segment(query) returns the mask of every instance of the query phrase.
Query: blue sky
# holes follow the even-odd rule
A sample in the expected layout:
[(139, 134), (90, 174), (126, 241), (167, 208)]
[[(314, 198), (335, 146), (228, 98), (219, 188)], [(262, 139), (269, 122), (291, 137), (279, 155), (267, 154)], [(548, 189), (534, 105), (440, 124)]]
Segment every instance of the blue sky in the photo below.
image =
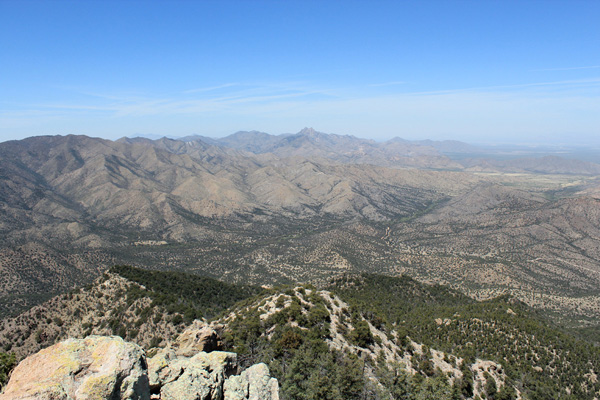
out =
[(473, 142), (563, 143), (584, 144), (600, 142), (600, 1), (315, 1), (99, 1), (32, 1), (0, 0), (0, 141), (38, 135), (83, 134), (114, 139), (135, 134), (224, 136), (239, 130), (259, 130), (274, 134), (297, 132), (307, 125), (328, 133), (349, 134), (381, 140), (398, 136), (410, 139), (455, 139)]

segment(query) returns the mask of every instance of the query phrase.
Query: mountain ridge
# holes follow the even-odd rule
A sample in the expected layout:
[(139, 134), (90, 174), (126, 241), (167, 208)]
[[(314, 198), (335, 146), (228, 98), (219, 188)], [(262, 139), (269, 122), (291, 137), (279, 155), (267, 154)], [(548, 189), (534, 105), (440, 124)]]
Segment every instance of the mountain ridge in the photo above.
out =
[[(186, 295), (177, 288), (186, 286), (190, 292), (196, 291), (190, 275), (181, 274), (173, 280), (172, 273), (143, 271), (128, 267), (118, 267), (92, 285), (33, 309), (23, 316), (2, 322), (1, 347), (12, 343), (20, 358), (68, 337), (115, 333), (146, 348), (149, 358), (174, 350), (168, 343), (178, 336), (197, 337), (198, 326), (214, 329), (221, 337), (224, 350), (235, 352), (242, 369), (260, 362), (266, 363), (281, 385), (280, 389), (287, 398), (322, 398), (323, 391), (347, 390), (341, 398), (360, 398), (360, 393), (394, 393), (401, 398), (426, 391), (435, 390), (435, 399), (472, 399), (482, 396), (510, 399), (564, 398), (592, 399), (600, 388), (593, 377), (595, 360), (600, 359), (598, 349), (553, 327), (524, 304), (507, 296), (480, 303), (446, 287), (425, 285), (406, 277), (394, 278), (370, 274), (348, 274), (332, 280), (324, 288), (291, 285), (265, 290), (234, 304), (230, 303), (212, 322), (193, 321), (178, 305)], [(153, 305), (161, 296), (161, 281), (170, 281), (170, 296)], [(194, 279), (202, 285), (224, 285), (218, 281)], [(314, 372), (324, 370), (331, 379), (315, 379)], [(201, 309), (215, 302), (206, 297), (197, 303)], [(154, 282), (145, 287), (139, 283), (154, 275)], [(354, 383), (345, 387), (340, 378)], [(117, 307), (106, 308), (113, 302)], [(303, 397), (296, 391), (302, 389)]]
[[(310, 129), (282, 139), (309, 142), (316, 138), (325, 141), (323, 156), (306, 157), (291, 153), (284, 157), (271, 153), (256, 154), (196, 140), (184, 141), (171, 139), (111, 141), (81, 136), (43, 137), (0, 144), (0, 229), (5, 239), (0, 252), (0, 269), (4, 278), (0, 293), (5, 312), (13, 312), (35, 302), (35, 293), (58, 293), (95, 276), (114, 263), (202, 272), (234, 282), (277, 283), (320, 281), (329, 275), (350, 271), (370, 271), (396, 275), (408, 273), (422, 280), (449, 284), (481, 299), (508, 292), (519, 295), (522, 300), (557, 310), (576, 310), (583, 319), (598, 315), (597, 268), (597, 180), (595, 176), (486, 173), (357, 164), (338, 160), (353, 158), (334, 145), (342, 141), (376, 148), (379, 144), (348, 136), (330, 136)], [(527, 294), (540, 291), (543, 300)], [(415, 164), (419, 155), (407, 155)], [(334, 159), (323, 158), (331, 149)], [(516, 253), (519, 243), (528, 243)]]

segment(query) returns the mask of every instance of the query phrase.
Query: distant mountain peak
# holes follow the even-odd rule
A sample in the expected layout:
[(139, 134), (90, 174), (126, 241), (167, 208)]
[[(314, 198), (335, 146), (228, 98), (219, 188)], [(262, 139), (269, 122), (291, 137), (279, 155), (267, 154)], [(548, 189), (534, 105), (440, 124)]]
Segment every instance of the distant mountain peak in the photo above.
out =
[(306, 127), (300, 131), (298, 135), (314, 136), (318, 135), (320, 133), (316, 131), (311, 127)]

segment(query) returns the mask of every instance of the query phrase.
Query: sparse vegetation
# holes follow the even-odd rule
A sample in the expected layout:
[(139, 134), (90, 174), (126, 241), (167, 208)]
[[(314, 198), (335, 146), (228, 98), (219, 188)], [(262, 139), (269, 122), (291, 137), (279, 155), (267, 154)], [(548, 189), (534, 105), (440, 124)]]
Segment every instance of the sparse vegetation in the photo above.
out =
[(14, 353), (6, 353), (0, 352), (0, 393), (2, 388), (6, 384), (9, 375), (12, 370), (17, 365), (16, 357)]
[[(395, 278), (377, 275), (349, 275), (332, 280), (326, 293), (313, 286), (281, 288), (269, 291), (248, 287), (239, 287), (208, 279), (182, 274), (140, 270), (132, 267), (116, 267), (95, 285), (60, 300), (76, 304), (83, 318), (106, 301), (113, 301), (112, 308), (102, 320), (86, 319), (75, 332), (75, 322), (63, 314), (59, 317), (46, 310), (35, 310), (32, 329), (14, 331), (22, 339), (9, 343), (21, 351), (27, 343), (46, 345), (61, 338), (55, 329), (84, 334), (106, 331), (154, 347), (176, 334), (189, 318), (184, 314), (194, 296), (194, 310), (222, 315), (224, 348), (237, 352), (243, 367), (261, 361), (266, 362), (280, 382), (283, 398), (294, 399), (410, 398), (463, 399), (471, 398), (516, 399), (517, 393), (527, 399), (591, 399), (600, 388), (592, 377), (595, 365), (600, 365), (600, 353), (597, 348), (555, 328), (525, 305), (508, 297), (479, 302), (446, 287), (423, 285), (407, 277)], [(151, 322), (171, 327), (172, 331), (163, 337), (147, 327)], [(221, 295), (224, 302), (215, 308), (214, 296)], [(237, 296), (244, 299), (226, 308)], [(200, 288), (212, 298), (199, 294)], [(126, 280), (116, 272), (131, 278)], [(152, 305), (159, 298), (161, 303)]]
[[(102, 143), (107, 158), (98, 171), (87, 169), (85, 157), (73, 148), (99, 145), (96, 139), (53, 137), (42, 146), (35, 141), (1, 145), (3, 188), (24, 188), (2, 192), (4, 238), (0, 253), (3, 277), (0, 294), (0, 347), (15, 354), (1, 353), (0, 382), (17, 358), (69, 336), (113, 333), (151, 348), (165, 343), (196, 318), (220, 318), (226, 325), (224, 340), (227, 348), (238, 352), (243, 365), (265, 360), (280, 380), (284, 398), (439, 399), (589, 399), (600, 396), (599, 372), (600, 296), (598, 273), (600, 213), (595, 165), (568, 164), (569, 173), (550, 175), (556, 165), (541, 165), (531, 161), (512, 163), (490, 162), (499, 171), (471, 173), (446, 159), (422, 155), (428, 166), (385, 152), (358, 157), (363, 164), (333, 148), (321, 156), (347, 165), (284, 156), (274, 165), (265, 159), (213, 147), (175, 151), (159, 144), (146, 144), (151, 160), (125, 150), (130, 144)], [(69, 180), (53, 167), (53, 157), (67, 157)], [(227, 196), (216, 190), (203, 198), (209, 180), (216, 187), (229, 187)], [(268, 179), (271, 187), (263, 193), (255, 189)], [(108, 267), (117, 261), (155, 270), (124, 266)], [(532, 173), (504, 174), (516, 166)], [(274, 286), (299, 283), (270, 290), (248, 285)], [(402, 274), (439, 285), (425, 286)], [(107, 190), (86, 183), (105, 181)], [(400, 165), (418, 166), (411, 170), (386, 167)], [(130, 191), (128, 187), (145, 187), (147, 191)]]
[[(502, 366), (511, 384), (532, 399), (553, 398), (567, 398), (572, 395), (579, 399), (592, 398), (600, 389), (600, 383), (587, 377), (600, 362), (600, 350), (591, 343), (578, 340), (573, 336), (550, 326), (548, 321), (526, 305), (506, 296), (487, 301), (477, 302), (459, 293), (440, 286), (426, 286), (406, 277), (396, 278), (364, 274), (360, 276), (349, 276), (335, 280), (330, 288), (361, 313), (373, 312), (381, 316), (387, 329), (396, 329), (406, 333), (413, 340), (424, 344), (419, 368), (428, 376), (435, 375), (428, 353), (430, 347), (458, 356), (470, 363), (477, 359), (493, 360)], [(515, 392), (511, 389), (497, 386), (487, 378), (484, 390), (488, 398), (510, 398)], [(472, 392), (471, 373), (463, 367), (463, 377), (460, 389), (465, 396)]]
[(238, 301), (248, 298), (261, 292), (260, 288), (248, 286), (228, 284), (211, 278), (179, 272), (166, 272), (146, 270), (129, 266), (114, 266), (109, 271), (123, 277), (136, 284), (128, 286), (126, 296), (129, 304), (140, 298), (149, 297), (152, 301), (146, 314), (140, 313), (141, 318), (147, 317), (150, 309), (154, 307), (164, 307), (169, 314), (176, 314), (173, 323), (178, 324), (184, 321), (188, 324), (195, 319), (205, 318), (209, 319), (222, 312)]
[(210, 318), (222, 313), (236, 302), (262, 292), (260, 288), (225, 283), (209, 278), (183, 273), (149, 271), (127, 266), (115, 266), (111, 271), (98, 279), (95, 284), (56, 298), (14, 318), (0, 321), (0, 346), (9, 347), (19, 358), (68, 337), (82, 337), (92, 334), (117, 335), (147, 347), (156, 346), (157, 336), (167, 340), (174, 337), (184, 325), (198, 318)]

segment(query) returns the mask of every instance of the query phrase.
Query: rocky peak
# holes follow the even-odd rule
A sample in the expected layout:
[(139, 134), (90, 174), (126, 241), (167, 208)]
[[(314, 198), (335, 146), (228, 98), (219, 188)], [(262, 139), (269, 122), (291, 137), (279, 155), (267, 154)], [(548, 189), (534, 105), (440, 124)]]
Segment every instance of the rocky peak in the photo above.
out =
[(197, 319), (195, 322), (182, 333), (178, 337), (173, 344), (175, 350), (177, 355), (190, 357), (199, 352), (211, 352), (217, 350), (221, 350), (222, 346), (221, 340), (214, 328), (205, 324)]
[(305, 127), (305, 128), (301, 130), (298, 134), (300, 136), (304, 136), (311, 137), (315, 138), (323, 134), (314, 130), (313, 128)]
[[(41, 351), (23, 360), (14, 371), (4, 393), (0, 396), (1, 400), (65, 400), (69, 399), (144, 400), (156, 399), (175, 400), (242, 400), (246, 399), (263, 400), (278, 400), (278, 381), (270, 376), (268, 367), (264, 364), (253, 365), (239, 375), (235, 375), (238, 371), (237, 354), (219, 351), (205, 352), (193, 351), (193, 345), (206, 342), (197, 338), (219, 338), (213, 330), (198, 323), (187, 330), (177, 345), (158, 350), (150, 359), (138, 345), (124, 341), (120, 337), (92, 336), (82, 339), (69, 339)], [(185, 349), (185, 355), (179, 354), (181, 349)]]
[(315, 128), (309, 127), (305, 127), (299, 132), (300, 134), (309, 135), (315, 135), (317, 132), (313, 129)]
[(14, 370), (2, 396), (2, 400), (49, 399), (150, 399), (149, 391), (146, 358), (141, 348), (118, 337), (90, 336), (84, 339), (69, 339), (54, 345), (26, 358)]

